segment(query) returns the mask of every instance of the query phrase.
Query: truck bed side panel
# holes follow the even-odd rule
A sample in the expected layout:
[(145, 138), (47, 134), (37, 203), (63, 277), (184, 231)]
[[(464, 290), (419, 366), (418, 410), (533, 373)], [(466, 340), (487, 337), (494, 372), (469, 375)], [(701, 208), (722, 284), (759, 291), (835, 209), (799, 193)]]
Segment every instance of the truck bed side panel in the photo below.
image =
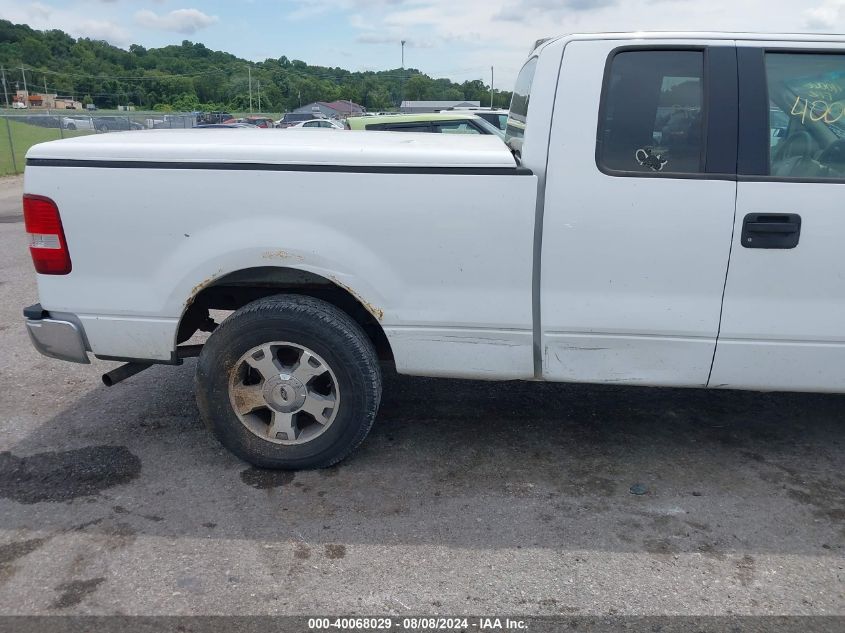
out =
[(392, 345), (399, 371), (473, 377), (531, 377), (531, 258), (536, 179), (533, 175), (491, 175), (348, 172), (119, 168), (36, 166), (26, 169), (25, 191), (52, 197), (60, 209), (74, 267), (69, 276), (39, 276), (39, 291), (45, 309), (77, 314), (84, 325), (94, 354), (164, 360), (171, 358), (179, 318), (197, 291), (225, 274), (252, 267), (290, 267), (312, 272), (350, 290), (381, 322)]

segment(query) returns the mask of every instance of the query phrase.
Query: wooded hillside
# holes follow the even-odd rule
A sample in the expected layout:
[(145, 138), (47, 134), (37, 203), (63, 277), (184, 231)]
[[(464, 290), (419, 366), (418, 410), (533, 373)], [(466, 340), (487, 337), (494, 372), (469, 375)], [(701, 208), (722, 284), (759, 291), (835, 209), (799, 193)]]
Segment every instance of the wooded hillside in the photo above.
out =
[[(0, 19), (0, 62), (5, 68), (7, 85), (11, 93), (17, 85), (23, 89), (23, 65), (28, 87), (33, 92), (44, 91), (75, 97), (103, 108), (131, 104), (143, 109), (206, 110), (223, 109), (241, 111), (249, 109), (248, 71), (251, 67), (254, 103), (252, 109), (257, 111), (257, 89), (261, 91), (261, 110), (268, 112), (287, 111), (309, 102), (349, 99), (371, 110), (383, 110), (396, 107), (402, 99), (477, 100), (488, 106), (490, 100), (489, 86), (478, 80), (456, 83), (446, 79), (434, 79), (414, 69), (393, 69), (375, 72), (351, 72), (338, 67), (331, 68), (311, 65), (282, 56), (260, 62), (251, 62), (222, 51), (212, 51), (202, 44), (184, 40), (182, 44), (150, 49), (134, 44), (125, 50), (100, 41), (83, 38), (76, 39), (59, 30), (41, 31)], [(494, 105), (508, 107), (510, 92), (494, 92)]]

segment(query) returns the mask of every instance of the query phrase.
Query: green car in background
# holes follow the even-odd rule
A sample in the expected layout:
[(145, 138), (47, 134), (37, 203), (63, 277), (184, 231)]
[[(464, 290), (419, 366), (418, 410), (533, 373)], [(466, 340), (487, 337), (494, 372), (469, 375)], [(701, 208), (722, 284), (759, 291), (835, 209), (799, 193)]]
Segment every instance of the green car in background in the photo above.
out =
[(352, 130), (369, 130), (434, 133), (496, 135), (503, 139), (504, 133), (487, 121), (469, 112), (449, 111), (434, 113), (398, 114), (351, 117), (346, 120), (347, 126)]

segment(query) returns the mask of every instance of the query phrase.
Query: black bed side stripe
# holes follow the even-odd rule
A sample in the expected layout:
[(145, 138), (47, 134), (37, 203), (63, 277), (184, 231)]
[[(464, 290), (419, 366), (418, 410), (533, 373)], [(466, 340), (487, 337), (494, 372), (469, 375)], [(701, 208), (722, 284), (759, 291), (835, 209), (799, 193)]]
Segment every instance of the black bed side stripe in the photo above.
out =
[(28, 158), (25, 165), (32, 166), (145, 169), (210, 170), (257, 171), (327, 172), (336, 173), (366, 173), (411, 174), (480, 175), (514, 175), (518, 176), (533, 175), (530, 169), (522, 167), (490, 167), (384, 166), (305, 164), (243, 163), (227, 162), (187, 162), (120, 160), (99, 160)]

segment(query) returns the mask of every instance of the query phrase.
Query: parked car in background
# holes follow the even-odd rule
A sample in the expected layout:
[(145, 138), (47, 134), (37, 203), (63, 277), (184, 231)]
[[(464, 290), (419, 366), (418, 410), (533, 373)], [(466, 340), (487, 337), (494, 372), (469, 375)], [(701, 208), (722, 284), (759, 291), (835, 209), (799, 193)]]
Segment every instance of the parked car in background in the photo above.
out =
[(100, 116), (93, 119), (95, 129), (99, 132), (137, 130), (146, 129), (142, 123), (135, 121), (128, 117), (122, 116)]
[(26, 123), (34, 126), (57, 129), (61, 127), (62, 123), (60, 118), (57, 116), (43, 114), (41, 115), (32, 115), (23, 117), (17, 120), (22, 120)]
[(287, 113), (275, 123), (276, 127), (286, 128), (298, 123), (320, 118), (317, 113)]
[(480, 118), (474, 113), (455, 111), (448, 112), (409, 114), (393, 114), (380, 116), (352, 117), (347, 119), (347, 126), (353, 130), (419, 132), (453, 134), (465, 134), (496, 135), (503, 139), (504, 132), (487, 121)]
[(251, 115), (253, 116), (244, 117), (243, 122), (250, 125), (261, 128), (275, 128), (275, 121), (271, 117), (255, 115)]
[(344, 126), (338, 122), (330, 119), (313, 119), (289, 126), (289, 129), (322, 129), (345, 130)]
[(145, 124), (147, 128), (158, 129), (184, 129), (193, 127), (197, 124), (195, 117), (183, 115), (178, 115), (166, 114), (159, 117), (146, 119)]
[(448, 111), (463, 112), (470, 112), (490, 123), (495, 127), (504, 132), (507, 125), (509, 111), (505, 109), (497, 109), (485, 108), (467, 107), (463, 108), (459, 107)]
[(69, 130), (89, 130), (94, 131), (95, 129), (94, 123), (92, 118), (87, 116), (66, 116), (62, 118), (62, 128)]
[(219, 123), (229, 120), (233, 118), (231, 114), (227, 112), (217, 111), (210, 112), (202, 112), (197, 114), (196, 120), (198, 125), (203, 125)]
[[(245, 117), (233, 118), (235, 117), (222, 121), (221, 124), (226, 125), (238, 125), (252, 127), (268, 127), (265, 125), (256, 125), (256, 122)], [(269, 127), (275, 127), (275, 125), (271, 120), (272, 125)]]

